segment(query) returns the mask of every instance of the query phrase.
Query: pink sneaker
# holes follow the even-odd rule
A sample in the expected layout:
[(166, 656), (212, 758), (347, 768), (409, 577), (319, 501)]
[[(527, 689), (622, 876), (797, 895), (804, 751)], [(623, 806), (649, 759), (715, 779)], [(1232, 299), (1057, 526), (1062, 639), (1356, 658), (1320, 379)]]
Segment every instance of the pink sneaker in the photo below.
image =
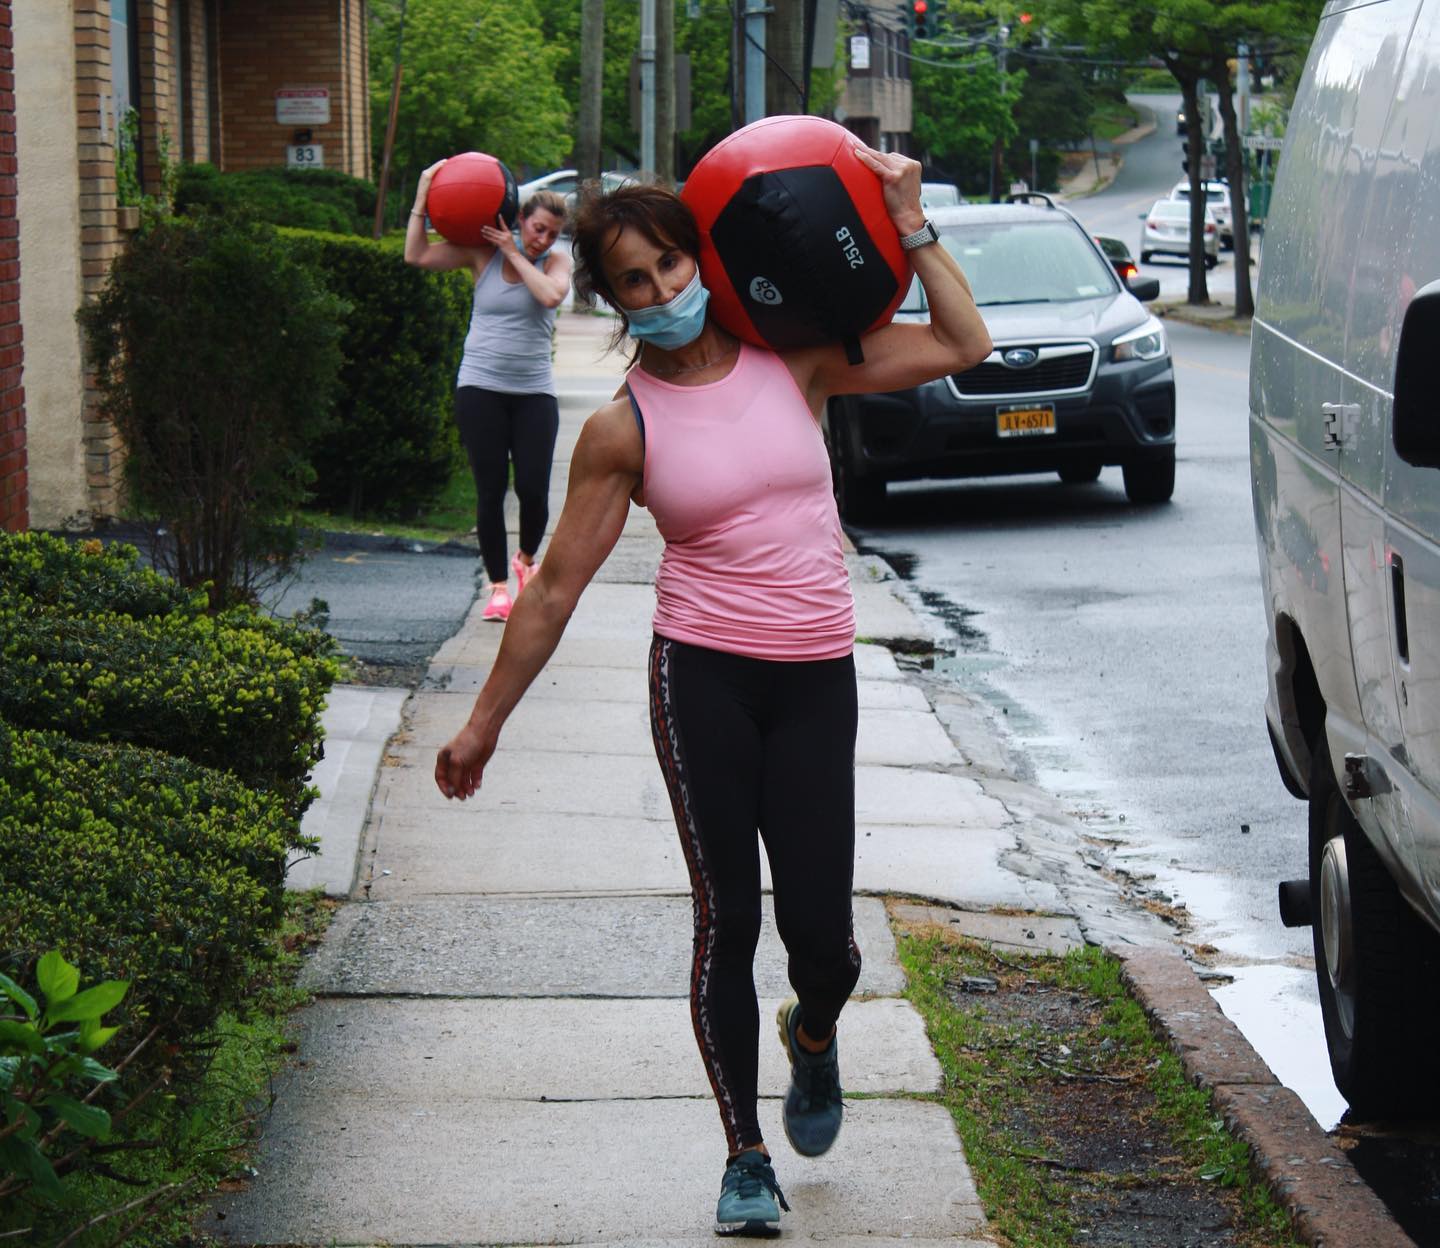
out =
[(517, 581), (517, 595), (522, 592), (538, 570), (540, 564), (532, 562), (528, 564), (522, 561), (518, 553), (512, 559), (511, 566)]
[(502, 583), (492, 586), (489, 599), (482, 613), (482, 619), (503, 622), (508, 618), (512, 604), (507, 585)]

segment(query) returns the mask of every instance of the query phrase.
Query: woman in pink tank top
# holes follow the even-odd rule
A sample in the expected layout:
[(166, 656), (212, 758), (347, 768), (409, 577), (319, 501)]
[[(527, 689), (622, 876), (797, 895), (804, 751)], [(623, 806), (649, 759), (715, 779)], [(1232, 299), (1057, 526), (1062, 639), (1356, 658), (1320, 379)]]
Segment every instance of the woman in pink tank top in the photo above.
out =
[(691, 879), (695, 926), (690, 992), (694, 1032), (715, 1094), (727, 1145), (714, 1229), (721, 1234), (774, 1234), (785, 1202), (757, 1119), (758, 1007), (752, 965), (761, 923), (760, 843), (770, 860), (776, 928), (786, 946), (793, 998), (780, 1006), (777, 1022), (793, 1078), (781, 1114), (785, 1135), (800, 1156), (817, 1156), (831, 1147), (843, 1119), (836, 1019), (858, 980), (861, 958), (852, 931), (856, 701), (853, 609), (819, 414), (832, 394), (904, 390), (986, 359), (992, 344), (956, 260), (925, 231), (918, 162), (856, 143), (857, 154), (881, 182), (892, 223), (905, 241), (930, 305), (929, 324), (890, 324), (862, 338), (863, 363), (851, 365), (840, 343), (776, 353), (742, 343), (709, 317), (698, 268), (699, 234), (690, 210), (673, 192), (634, 185), (583, 203), (576, 226), (577, 287), (600, 297), (620, 315), (620, 334), (638, 342), (623, 392), (587, 420), (573, 454), (568, 495), (542, 567), (516, 601), (495, 662), (467, 723), (436, 758), (436, 783), (447, 798), (465, 799), (478, 789), (506, 718), (554, 651), (580, 595), (618, 540), (632, 502), (649, 509), (666, 544), (657, 578), (649, 693), (652, 732)]

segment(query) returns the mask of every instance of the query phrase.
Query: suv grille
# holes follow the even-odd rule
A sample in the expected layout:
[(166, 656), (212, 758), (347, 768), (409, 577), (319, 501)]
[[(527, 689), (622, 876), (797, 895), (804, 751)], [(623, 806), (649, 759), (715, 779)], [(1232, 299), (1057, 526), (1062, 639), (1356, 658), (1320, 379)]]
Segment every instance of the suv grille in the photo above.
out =
[[(960, 395), (965, 397), (1049, 392), (1082, 388), (1089, 381), (1095, 349), (1088, 344), (1067, 344), (1061, 348), (1064, 354), (1049, 355), (1050, 348), (1039, 349), (1049, 358), (1042, 358), (1031, 367), (1018, 369), (1009, 367), (992, 358), (965, 372), (952, 375), (953, 384)], [(1008, 344), (1002, 351), (1016, 344)]]

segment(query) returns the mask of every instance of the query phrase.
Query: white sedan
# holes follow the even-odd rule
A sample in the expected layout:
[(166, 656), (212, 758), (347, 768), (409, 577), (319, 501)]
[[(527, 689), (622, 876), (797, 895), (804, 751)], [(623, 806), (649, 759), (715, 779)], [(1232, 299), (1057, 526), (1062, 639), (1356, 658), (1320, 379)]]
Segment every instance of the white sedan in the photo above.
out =
[[(1187, 260), (1190, 253), (1190, 218), (1191, 206), (1188, 200), (1167, 200), (1157, 200), (1144, 219), (1138, 252), (1141, 263), (1148, 263), (1154, 255), (1173, 255)], [(1213, 269), (1219, 262), (1219, 227), (1208, 205), (1204, 215), (1204, 255), (1206, 267)]]

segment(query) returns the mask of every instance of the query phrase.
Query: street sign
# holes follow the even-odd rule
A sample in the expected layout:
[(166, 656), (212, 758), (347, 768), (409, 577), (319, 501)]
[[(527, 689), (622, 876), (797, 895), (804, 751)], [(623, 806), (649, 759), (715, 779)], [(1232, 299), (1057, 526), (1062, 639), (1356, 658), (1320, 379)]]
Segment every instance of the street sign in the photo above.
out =
[(1283, 148), (1283, 137), (1264, 135), (1250, 135), (1243, 138), (1243, 146), (1251, 150), (1259, 150), (1278, 151)]
[(870, 41), (867, 35), (852, 35), (850, 41), (850, 68), (854, 70), (868, 70), (870, 66)]
[(309, 143), (286, 145), (286, 167), (304, 169), (324, 169), (323, 145)]

